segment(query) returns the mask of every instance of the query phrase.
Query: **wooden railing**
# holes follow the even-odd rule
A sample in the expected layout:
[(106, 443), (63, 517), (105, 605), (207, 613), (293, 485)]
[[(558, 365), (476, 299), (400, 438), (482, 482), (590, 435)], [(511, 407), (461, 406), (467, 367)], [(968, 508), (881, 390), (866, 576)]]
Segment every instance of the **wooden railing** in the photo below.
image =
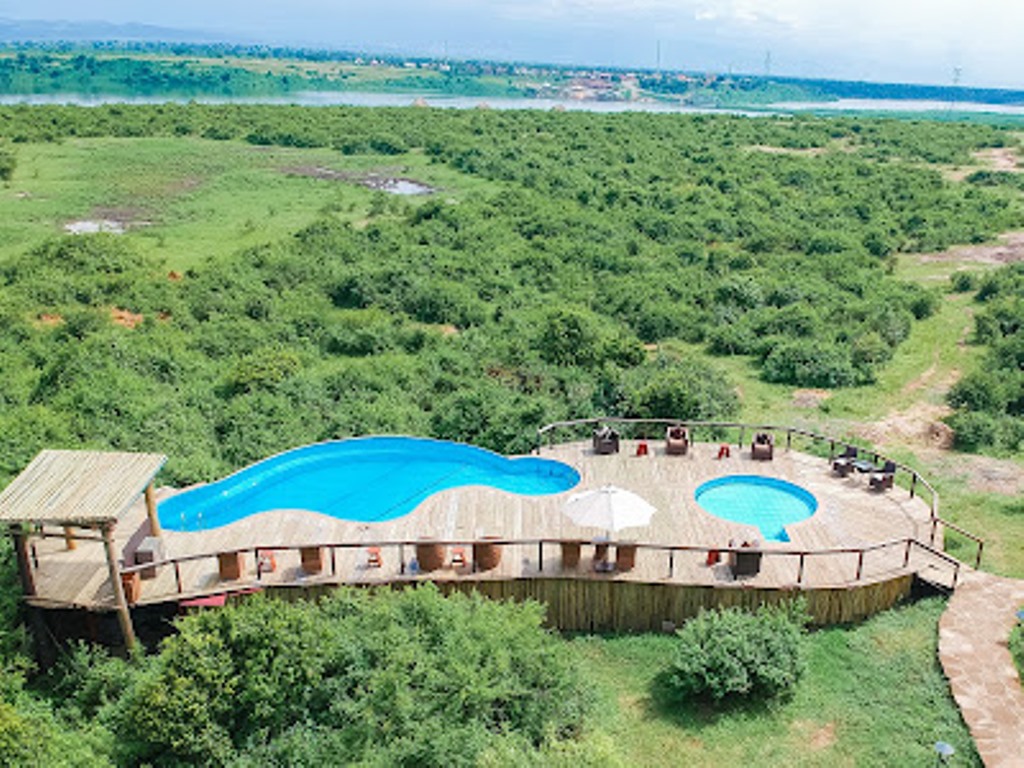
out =
[[(731, 430), (738, 431), (736, 444), (741, 447), (746, 444), (745, 437), (760, 432), (785, 435), (785, 449), (791, 450), (794, 436), (808, 438), (814, 446), (828, 446), (828, 459), (830, 464), (837, 455), (836, 447), (856, 447), (860, 455), (870, 455), (875, 465), (889, 460), (895, 467), (894, 479), (899, 479), (901, 472), (906, 478), (906, 486), (911, 498), (927, 493), (931, 524), (930, 545), (934, 549), (940, 525), (969, 539), (976, 545), (974, 568), (980, 567), (984, 543), (983, 539), (940, 517), (939, 512), (939, 496), (933, 485), (913, 468), (874, 449), (802, 428), (767, 424), (752, 424), (740, 422), (694, 421), (667, 418), (651, 419), (616, 417), (596, 417), (554, 422), (538, 428), (535, 451), (539, 453), (546, 440), (549, 446), (554, 445), (556, 432), (562, 430), (574, 430), (578, 439), (583, 439), (589, 435), (578, 434), (583, 427), (592, 428), (607, 425), (618, 425), (626, 427), (644, 439), (662, 438), (664, 429), (670, 426), (682, 426), (688, 429), (691, 441), (696, 441), (696, 435), (704, 430), (713, 438), (720, 439)], [(645, 427), (658, 427), (662, 434), (649, 434)]]
[[(635, 547), (637, 553), (653, 553), (662, 561), (661, 577), (634, 579), (641, 582), (691, 584), (700, 582), (676, 579), (679, 558), (692, 557), (691, 565), (706, 563), (733, 555), (759, 553), (764, 562), (786, 559), (794, 563), (794, 577), (777, 584), (760, 584), (764, 587), (809, 589), (843, 587), (870, 582), (864, 559), (873, 552), (892, 551), (899, 556), (890, 560), (873, 576), (888, 575), (908, 569), (914, 552), (928, 554), (949, 568), (950, 588), (955, 588), (960, 575), (961, 561), (914, 538), (895, 539), (866, 546), (813, 550), (778, 548), (743, 548), (605, 541), (591, 542), (550, 538), (489, 538), (484, 541), (460, 539), (365, 542), (327, 542), (318, 544), (254, 546), (168, 558), (121, 568), (121, 575), (173, 569), (174, 589), (153, 594), (148, 581), (139, 600), (151, 603), (196, 596), (221, 594), (261, 585), (276, 586), (297, 586), (315, 583), (347, 583), (352, 584), (440, 578), (455, 579), (473, 578), (477, 568), (468, 555), (475, 545), (536, 549), (536, 566), (513, 573), (496, 571), (486, 577), (500, 579), (546, 578), (593, 578), (617, 573), (596, 573), (588, 568), (563, 569), (561, 557), (561, 544), (572, 543), (583, 545), (600, 544), (617, 549), (621, 546)], [(261, 554), (289, 552), (318, 548), (327, 554), (323, 572), (304, 573), (298, 578), (283, 578), (277, 573), (265, 573), (258, 566)], [(218, 560), (221, 555), (251, 554), (253, 564), (235, 579), (218, 580), (205, 586), (186, 583), (183, 565), (205, 560)], [(375, 578), (352, 579), (339, 574), (337, 552), (378, 548), (386, 562), (398, 563), (398, 570), (384, 571)], [(406, 556), (424, 544), (446, 548), (462, 547), (467, 553), (465, 569), (423, 573), (411, 567), (414, 559)], [(807, 584), (806, 571), (809, 563), (818, 558), (833, 558), (855, 555), (848, 578), (840, 582)], [(200, 575), (208, 581), (218, 570), (218, 564), (214, 563)], [(738, 578), (722, 585), (743, 586), (746, 582)]]

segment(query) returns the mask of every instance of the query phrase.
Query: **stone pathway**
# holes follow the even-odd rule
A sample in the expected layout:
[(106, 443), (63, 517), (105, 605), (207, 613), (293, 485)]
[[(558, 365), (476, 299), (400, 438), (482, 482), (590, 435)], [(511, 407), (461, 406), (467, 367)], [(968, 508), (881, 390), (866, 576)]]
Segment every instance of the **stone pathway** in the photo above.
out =
[(966, 570), (939, 623), (939, 657), (953, 694), (985, 765), (991, 768), (1024, 768), (1024, 690), (1007, 646), (1008, 637), (1017, 620), (1016, 613), (1024, 604), (1024, 580), (1007, 579), (976, 571)]

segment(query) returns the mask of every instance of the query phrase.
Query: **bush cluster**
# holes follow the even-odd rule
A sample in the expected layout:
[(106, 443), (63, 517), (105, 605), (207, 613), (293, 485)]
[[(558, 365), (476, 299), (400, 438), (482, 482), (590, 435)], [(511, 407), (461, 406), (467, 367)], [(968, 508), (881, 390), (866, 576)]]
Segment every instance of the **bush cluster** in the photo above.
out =
[(781, 606), (762, 606), (755, 614), (732, 608), (703, 611), (678, 631), (679, 645), (667, 675), (667, 683), (682, 699), (697, 698), (720, 702), (724, 700), (765, 700), (790, 692), (804, 670), (803, 633), (806, 622), (803, 603), (797, 602)]
[(974, 342), (985, 346), (986, 350), (981, 367), (967, 375), (953, 386), (948, 395), (948, 401), (957, 411), (947, 420), (954, 431), (955, 446), (963, 450), (993, 450), (1016, 453), (1024, 444), (1024, 265), (1018, 263), (1006, 266), (984, 277), (977, 288), (976, 301), (982, 306), (975, 316)]
[[(99, 723), (115, 737), (112, 758), (122, 765), (265, 765), (363, 764), (433, 766), (473, 765), (487, 750), (512, 751), (524, 759), (540, 748), (577, 736), (590, 703), (587, 691), (562, 642), (541, 627), (541, 605), (503, 603), (458, 595), (446, 598), (432, 585), (401, 591), (338, 590), (316, 604), (259, 598), (219, 610), (192, 615), (176, 621), (177, 634), (164, 641), (158, 654), (128, 663), (82, 649), (65, 661), (51, 683), (66, 719), (73, 723)], [(21, 738), (15, 721), (9, 738)]]

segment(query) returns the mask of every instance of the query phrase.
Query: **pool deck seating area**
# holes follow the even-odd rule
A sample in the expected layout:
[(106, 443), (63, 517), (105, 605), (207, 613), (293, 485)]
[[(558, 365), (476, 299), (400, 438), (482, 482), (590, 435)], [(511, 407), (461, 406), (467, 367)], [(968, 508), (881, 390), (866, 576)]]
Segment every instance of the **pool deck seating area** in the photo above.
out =
[[(580, 593), (640, 586), (754, 593), (830, 591), (841, 594), (878, 585), (900, 584), (898, 590), (882, 589), (889, 605), (908, 589), (913, 573), (952, 589), (962, 565), (941, 551), (945, 527), (934, 515), (934, 503), (899, 486), (882, 492), (872, 491), (865, 473), (834, 474), (830, 458), (780, 446), (776, 435), (772, 460), (753, 460), (749, 440), (734, 446), (724, 459), (720, 441), (691, 442), (685, 454), (670, 453), (666, 441), (616, 438), (622, 449), (614, 453), (586, 438), (538, 448), (540, 456), (563, 461), (580, 471), (581, 483), (570, 492), (528, 497), (479, 486), (449, 489), (431, 496), (408, 515), (382, 523), (359, 523), (294, 509), (266, 512), (202, 533), (161, 532), (162, 551), (135, 566), (137, 545), (153, 537), (145, 499), (140, 498), (121, 515), (113, 531), (113, 550), (126, 556), (119, 566), (121, 587), (131, 605), (178, 603), (211, 595), (280, 587), (315, 589), (335, 584), (366, 585), (436, 581), (446, 589), (474, 589), (495, 595), (528, 596), (555, 589)], [(103, 547), (86, 537), (69, 550), (63, 532), (42, 526), (29, 537), (28, 551), (34, 593), (26, 598), (34, 606), (110, 611), (118, 605)], [(793, 482), (814, 494), (820, 504), (815, 516), (787, 527), (790, 542), (767, 542), (755, 527), (722, 520), (703, 511), (693, 499), (694, 490), (705, 481), (731, 474), (761, 475)], [(561, 511), (570, 493), (612, 483), (641, 496), (658, 509), (648, 526), (623, 530), (617, 535), (574, 525)], [(877, 609), (868, 598), (848, 615), (865, 615)], [(755, 553), (740, 545), (761, 539)], [(176, 491), (164, 488), (155, 493), (160, 499)]]

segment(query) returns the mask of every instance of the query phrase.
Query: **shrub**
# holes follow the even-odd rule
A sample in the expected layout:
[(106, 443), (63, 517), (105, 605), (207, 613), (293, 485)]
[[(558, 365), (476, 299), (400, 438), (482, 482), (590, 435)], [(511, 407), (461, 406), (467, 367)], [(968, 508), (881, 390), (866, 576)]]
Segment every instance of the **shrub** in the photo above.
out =
[(858, 383), (859, 378), (851, 358), (851, 351), (831, 343), (823, 343), (812, 340), (799, 340), (779, 344), (767, 355), (762, 370), (762, 376), (766, 381), (801, 386), (824, 387), (830, 388), (848, 386)]
[(680, 642), (675, 660), (668, 671), (667, 683), (682, 698), (708, 698), (716, 702), (728, 699), (768, 699), (790, 691), (801, 675), (804, 667), (803, 651), (804, 605), (799, 601), (783, 606), (762, 606), (755, 614), (732, 608), (703, 611), (678, 631)]
[(257, 599), (219, 611), (186, 617), (177, 623), (178, 634), (165, 641), (157, 658), (137, 678), (114, 716), (114, 728), (127, 751), (126, 760), (170, 764), (228, 764), (244, 755), (250, 764), (319, 764), (325, 755), (335, 764), (369, 760), (391, 765), (470, 765), (496, 734), (514, 734), (532, 747), (576, 734), (589, 699), (563, 645), (541, 628), (542, 608), (537, 604), (506, 604), (458, 595), (445, 599), (433, 585), (399, 592), (339, 590), (317, 604)]
[(626, 377), (628, 415), (643, 418), (676, 418), (696, 420), (727, 419), (734, 416), (738, 410), (739, 404), (734, 386), (720, 370), (697, 361), (682, 360), (671, 363), (666, 361), (653, 365), (641, 367)]

